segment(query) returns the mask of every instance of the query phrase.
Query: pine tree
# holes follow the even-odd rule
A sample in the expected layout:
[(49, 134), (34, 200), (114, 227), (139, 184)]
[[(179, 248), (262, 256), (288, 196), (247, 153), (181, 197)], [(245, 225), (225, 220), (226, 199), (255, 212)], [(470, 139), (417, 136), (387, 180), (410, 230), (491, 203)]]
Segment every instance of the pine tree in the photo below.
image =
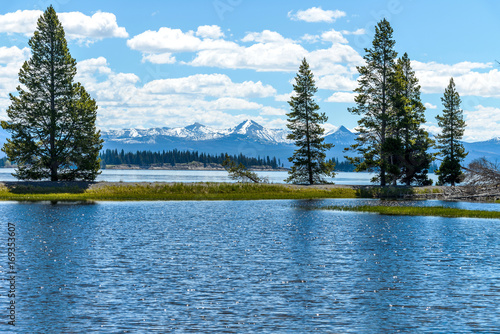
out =
[(433, 143), (428, 134), (421, 126), (426, 121), (424, 113), (425, 109), (420, 97), (420, 87), (414, 72), (411, 67), (411, 62), (406, 52), (397, 62), (395, 68), (395, 72), (392, 79), (392, 96), (394, 112), (394, 131), (393, 135), (395, 142), (399, 145), (393, 155), (391, 156), (397, 166), (397, 172), (392, 175), (395, 181), (397, 179), (409, 187), (412, 182), (421, 185), (429, 185), (432, 181), (428, 179), (427, 173), (434, 156), (427, 152)]
[(10, 95), (11, 104), (7, 110), (9, 121), (1, 123), (3, 128), (10, 132), (12, 137), (2, 148), (9, 158), (18, 165), (15, 176), (19, 179), (48, 179), (52, 181), (69, 180), (94, 180), (99, 173), (99, 151), (102, 147), (102, 140), (95, 126), (97, 107), (96, 103), (85, 90), (81, 84), (73, 82), (76, 71), (76, 61), (71, 56), (68, 49), (64, 31), (54, 9), (51, 5), (39, 18), (35, 34), (29, 41), (32, 57), (22, 65), (19, 75), (19, 80), (22, 85), (17, 87), (18, 96)]
[(332, 144), (325, 144), (323, 136), (324, 130), (320, 125), (327, 121), (327, 116), (323, 113), (318, 113), (319, 107), (315, 102), (313, 97), (317, 90), (313, 74), (305, 58), (304, 58), (295, 79), (295, 83), (293, 87), (295, 94), (289, 102), (291, 108), (291, 112), (287, 114), (288, 118), (288, 122), (287, 126), (291, 131), (287, 138), (294, 141), (297, 148), (289, 159), (293, 164), (289, 173), (289, 177), (284, 181), (295, 183), (305, 183), (312, 184), (325, 182), (323, 175), (334, 177), (334, 165), (332, 161), (325, 161), (326, 156), (325, 152), (333, 146)]
[(357, 67), (360, 76), (358, 80), (360, 86), (353, 91), (358, 94), (355, 99), (356, 107), (349, 108), (349, 112), (363, 117), (358, 122), (359, 135), (356, 143), (345, 151), (357, 151), (362, 156), (354, 157), (345, 157), (356, 166), (356, 171), (361, 171), (377, 169), (380, 175), (374, 179), (380, 181), (380, 186), (385, 186), (388, 180), (387, 174), (388, 168), (392, 174), (398, 174), (397, 167), (390, 158), (400, 147), (400, 142), (390, 136), (393, 124), (396, 120), (393, 116), (393, 109), (391, 97), (391, 79), (394, 73), (395, 61), (397, 54), (394, 48), (395, 42), (392, 37), (393, 31), (388, 21), (384, 19), (378, 23), (375, 29), (375, 34), (371, 49), (365, 49), (366, 54), (364, 58), (367, 65)]
[(438, 145), (435, 147), (439, 150), (439, 154), (443, 159), (439, 168), (436, 172), (440, 184), (444, 184), (448, 183), (453, 186), (461, 181), (462, 171), (461, 163), (467, 154), (460, 140), (462, 139), (466, 125), (463, 119), (463, 112), (460, 108), (461, 100), (459, 94), (456, 90), (453, 78), (451, 78), (448, 86), (445, 90), (443, 97), (441, 98), (444, 107), (442, 116), (437, 116), (438, 125), (441, 127), (441, 132), (437, 137)]

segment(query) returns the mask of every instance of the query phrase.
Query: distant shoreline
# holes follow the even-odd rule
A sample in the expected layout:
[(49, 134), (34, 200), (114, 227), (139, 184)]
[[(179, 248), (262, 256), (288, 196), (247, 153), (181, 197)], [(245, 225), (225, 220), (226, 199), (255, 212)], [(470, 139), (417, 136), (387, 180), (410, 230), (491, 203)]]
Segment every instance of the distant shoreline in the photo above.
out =
[[(157, 166), (153, 165), (149, 166), (129, 165), (125, 164), (117, 165), (109, 165), (101, 169), (112, 170), (182, 170), (205, 171), (225, 171), (224, 166), (217, 164), (206, 164), (206, 166), (202, 163), (190, 163), (188, 164), (176, 164), (175, 166), (167, 165)], [(290, 169), (280, 167), (278, 168), (262, 167), (254, 166), (249, 168), (249, 170), (254, 171), (287, 171)]]

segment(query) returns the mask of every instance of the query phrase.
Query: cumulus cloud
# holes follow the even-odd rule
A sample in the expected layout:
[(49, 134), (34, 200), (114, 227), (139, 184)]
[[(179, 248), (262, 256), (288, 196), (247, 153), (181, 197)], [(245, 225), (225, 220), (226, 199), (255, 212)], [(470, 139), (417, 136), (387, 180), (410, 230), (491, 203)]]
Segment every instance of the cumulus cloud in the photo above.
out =
[(450, 78), (453, 77), (456, 85), (457, 90), (461, 96), (500, 97), (500, 71), (497, 69), (486, 70), (492, 67), (493, 63), (462, 62), (450, 65), (433, 62), (425, 63), (417, 61), (412, 61), (412, 66), (419, 80), (423, 93), (434, 93), (443, 94), (446, 87), (448, 86)]
[[(80, 12), (68, 12), (66, 13), (58, 13), (58, 16), (64, 28), (68, 40), (78, 40), (88, 42), (114, 37), (121, 38), (128, 38), (128, 34), (124, 27), (118, 27), (115, 14), (104, 12), (97, 12), (90, 17)], [(15, 12), (0, 15), (0, 32), (7, 33), (18, 33), (31, 36), (36, 29), (38, 19), (44, 12), (37, 10), (19, 10)]]
[(97, 12), (90, 17), (80, 12), (59, 13), (58, 15), (69, 39), (75, 39), (86, 40), (88, 39), (97, 40), (114, 37), (119, 38), (128, 38), (129, 36), (125, 28), (123, 27), (119, 27), (116, 20), (116, 16), (112, 13), (102, 12)]
[(28, 59), (30, 55), (30, 49), (26, 48), (20, 49), (15, 46), (11, 47), (7, 47), (3, 46), (1, 47), (0, 48), (0, 63), (5, 64), (18, 63)]
[(286, 102), (290, 101), (291, 96), (294, 96), (296, 94), (295, 91), (292, 91), (292, 92), (284, 94), (281, 94), (275, 95), (275, 101)]
[(424, 104), (425, 108), (428, 109), (437, 109), (437, 106), (427, 102), (425, 103)]
[(179, 29), (172, 29), (167, 27), (163, 27), (156, 31), (149, 30), (138, 35), (127, 41), (127, 45), (132, 49), (144, 52), (156, 53), (175, 52), (190, 52), (197, 51), (201, 43), (200, 39), (194, 36), (194, 32), (190, 31), (186, 33), (183, 32)]
[(21, 49), (15, 46), (11, 47), (0, 47), (0, 118), (5, 118), (5, 110), (10, 104), (9, 94), (15, 91), (17, 86), (19, 85), (18, 76), (19, 71), (24, 61), (30, 57), (30, 50), (26, 48)]
[(500, 108), (477, 105), (471, 110), (464, 110), (464, 118), (467, 125), (465, 130), (464, 139), (466, 141), (479, 141), (488, 140), (495, 137), (500, 137)]
[(142, 60), (143, 64), (145, 62), (149, 62), (155, 64), (172, 64), (176, 62), (176, 58), (171, 54), (173, 53), (166, 52), (168, 53), (152, 54), (143, 54)]
[(355, 93), (345, 92), (335, 92), (334, 94), (329, 97), (326, 101), (327, 102), (331, 102), (350, 103), (354, 103), (354, 99), (356, 95)]
[(0, 32), (5, 33), (19, 33), (27, 35), (32, 35), (36, 28), (36, 24), (38, 19), (41, 15), (43, 11), (35, 10), (17, 10), (16, 12), (0, 15)]
[(132, 73), (117, 73), (112, 70), (104, 57), (99, 57), (78, 62), (78, 73), (76, 79), (82, 83), (99, 105), (98, 126), (104, 129), (130, 127), (184, 126), (196, 121), (221, 127), (229, 127), (245, 119), (251, 118), (265, 125), (269, 120), (260, 116), (250, 116), (247, 112), (259, 113), (266, 116), (281, 114), (279, 110), (252, 100), (254, 98), (263, 98), (275, 96), (277, 92), (272, 86), (253, 81), (233, 82), (230, 77), (224, 74), (199, 74), (180, 78), (158, 79), (142, 84), (139, 77)]
[(180, 78), (156, 80), (146, 84), (144, 88), (145, 91), (156, 94), (201, 94), (206, 96), (221, 97), (267, 97), (275, 95), (276, 91), (272, 86), (263, 84), (259, 80), (258, 82), (246, 81), (242, 83), (234, 83), (227, 75), (219, 74), (199, 74), (191, 76)]
[(362, 28), (361, 28), (354, 31), (343, 30), (341, 31), (343, 35), (362, 35), (366, 34), (366, 30)]
[(288, 17), (292, 19), (292, 20), (310, 22), (323, 22), (332, 23), (336, 21), (336, 19), (346, 16), (345, 12), (338, 10), (324, 10), (320, 7), (313, 7), (306, 10), (299, 10), (294, 15), (293, 11), (288, 12)]
[(262, 107), (261, 115), (268, 115), (281, 116), (286, 115), (287, 111), (283, 109), (279, 108), (270, 107), (268, 106), (264, 106), (266, 107)]
[(242, 40), (244, 42), (248, 42), (269, 43), (293, 43), (293, 40), (285, 38), (280, 34), (278, 32), (267, 30), (265, 30), (261, 32), (252, 32), (247, 34)]
[[(341, 67), (351, 68), (363, 63), (363, 59), (347, 42), (340, 32), (333, 30), (324, 33), (321, 38), (333, 44), (329, 48), (310, 51), (306, 50), (299, 42), (285, 37), (276, 31), (264, 30), (260, 32), (249, 32), (240, 40), (242, 44), (224, 39), (220, 34), (220, 28), (216, 26), (203, 26), (198, 28), (197, 32), (163, 27), (156, 31), (147, 31), (135, 36), (127, 41), (127, 45), (132, 49), (142, 52), (144, 62), (163, 64), (176, 62), (175, 54), (184, 52), (195, 53), (194, 58), (190, 61), (180, 61), (181, 64), (198, 67), (213, 67), (229, 69), (250, 69), (261, 72), (281, 71), (286, 72), (295, 72), (305, 56), (307, 58), (315, 74), (319, 76), (340, 72), (345, 73), (346, 69)], [(216, 39), (206, 37), (221, 37)]]
[(196, 34), (196, 36), (202, 37), (203, 38), (207, 38), (216, 39), (224, 37), (224, 33), (222, 32), (220, 27), (216, 25), (206, 25), (198, 27)]
[(301, 39), (302, 40), (308, 43), (315, 43), (319, 41), (320, 40), (320, 36), (316, 35), (306, 34), (302, 36)]
[(247, 47), (236, 45), (232, 48), (216, 49), (207, 49), (199, 51), (193, 61), (188, 64), (193, 66), (205, 66), (236, 69), (253, 69), (257, 71), (291, 71), (296, 70), (303, 57), (307, 55), (307, 51), (301, 45), (284, 38), (277, 33), (267, 32), (250, 34), (245, 37), (245, 41), (254, 41), (258, 42)]
[(342, 33), (338, 32), (333, 29), (332, 30), (322, 33), (321, 38), (324, 41), (335, 43), (348, 43), (348, 41), (343, 37)]

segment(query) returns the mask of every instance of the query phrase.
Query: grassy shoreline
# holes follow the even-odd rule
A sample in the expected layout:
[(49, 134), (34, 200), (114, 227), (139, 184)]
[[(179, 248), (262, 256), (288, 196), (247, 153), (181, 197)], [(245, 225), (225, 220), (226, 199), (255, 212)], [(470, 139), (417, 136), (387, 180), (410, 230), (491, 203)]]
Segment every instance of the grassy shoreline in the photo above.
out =
[(417, 207), (395, 206), (355, 206), (351, 207), (339, 206), (327, 206), (319, 209), (322, 209), (340, 211), (360, 212), (381, 214), (382, 215), (416, 216), (432, 216), (456, 218), (460, 217), (465, 218), (479, 218), (500, 219), (500, 211), (469, 210), (438, 206), (434, 207)]
[(191, 184), (183, 183), (113, 183), (102, 182), (88, 184), (84, 183), (42, 183), (28, 182), (20, 183), (11, 182), (0, 185), (0, 200), (35, 201), (95, 201), (104, 200), (108, 201), (153, 200), (239, 200), (294, 199), (337, 198), (354, 198), (359, 197), (359, 190), (352, 187), (320, 187), (314, 187), (273, 184), (220, 183), (195, 183)]
[[(78, 182), (17, 182), (0, 182), (0, 201), (24, 201), (33, 202), (40, 201), (63, 202), (125, 201), (174, 201), (197, 200), (265, 200), (304, 199), (348, 198), (401, 198), (421, 193), (436, 194), (441, 190), (436, 187), (421, 189), (398, 187), (381, 188), (376, 186), (354, 186), (329, 184), (308, 186), (302, 185), (276, 184), (224, 183), (175, 183), (153, 182), (124, 183), (118, 182), (98, 182), (94, 183)], [(436, 216), (449, 217), (500, 218), (500, 211), (476, 211), (439, 207), (366, 206), (352, 207), (334, 206), (321, 209), (368, 212), (390, 215)]]

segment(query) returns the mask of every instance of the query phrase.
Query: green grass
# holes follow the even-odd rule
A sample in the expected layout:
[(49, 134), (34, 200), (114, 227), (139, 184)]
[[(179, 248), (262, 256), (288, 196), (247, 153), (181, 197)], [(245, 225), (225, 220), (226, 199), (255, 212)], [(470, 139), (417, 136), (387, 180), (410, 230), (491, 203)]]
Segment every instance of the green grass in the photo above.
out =
[(361, 212), (376, 213), (386, 215), (420, 216), (456, 217), (479, 218), (491, 218), (500, 219), (500, 211), (467, 210), (463, 209), (449, 208), (440, 206), (432, 207), (417, 207), (395, 206), (355, 206), (351, 207), (341, 206), (329, 206), (320, 209), (347, 211)]
[(303, 199), (326, 198), (353, 198), (357, 196), (356, 190), (348, 188), (319, 189), (311, 187), (296, 188), (283, 185), (235, 183), (221, 183), (185, 184), (181, 183), (171, 184), (127, 184), (121, 185), (97, 185), (87, 188), (73, 186), (53, 187), (30, 185), (19, 185), (8, 187), (0, 187), (0, 200), (35, 201), (88, 201), (111, 200), (125, 201), (132, 200), (248, 200), (271, 199)]

